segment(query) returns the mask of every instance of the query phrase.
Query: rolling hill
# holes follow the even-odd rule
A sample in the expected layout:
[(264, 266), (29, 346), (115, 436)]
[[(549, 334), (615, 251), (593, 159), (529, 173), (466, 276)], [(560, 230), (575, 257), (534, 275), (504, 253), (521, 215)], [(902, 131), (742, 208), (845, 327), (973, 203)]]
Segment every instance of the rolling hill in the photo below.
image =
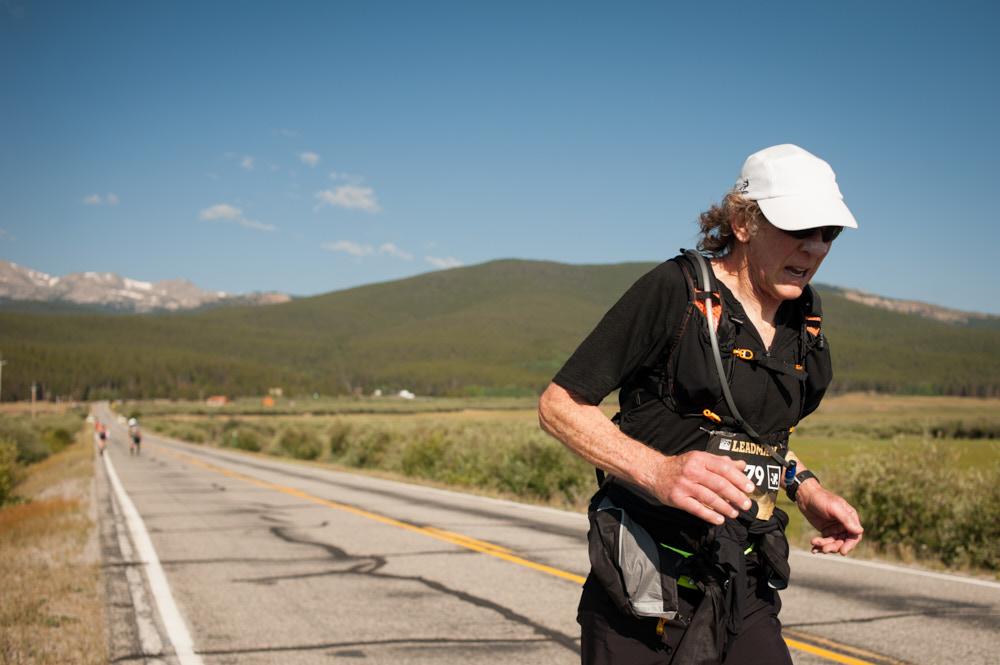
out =
[[(200, 398), (211, 394), (258, 395), (279, 386), (288, 394), (336, 394), (407, 389), (423, 395), (488, 394), (538, 394), (568, 355), (621, 293), (653, 263), (577, 266), (537, 261), (503, 260), (336, 292), (265, 307), (236, 307), (197, 312), (139, 316), (0, 312), (0, 351), (8, 362), (2, 377), (2, 400), (27, 399), (32, 381), (40, 384), (44, 395), (89, 399), (111, 397)], [(1000, 394), (1000, 331), (957, 326), (877, 308), (849, 299), (832, 287), (820, 287), (824, 300), (824, 328), (835, 350), (836, 390), (871, 390), (982, 395)]]

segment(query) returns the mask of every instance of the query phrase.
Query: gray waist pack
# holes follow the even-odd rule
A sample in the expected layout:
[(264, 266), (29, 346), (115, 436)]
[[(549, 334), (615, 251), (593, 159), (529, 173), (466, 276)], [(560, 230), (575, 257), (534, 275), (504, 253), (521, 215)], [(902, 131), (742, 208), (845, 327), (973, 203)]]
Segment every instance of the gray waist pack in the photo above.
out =
[(676, 563), (680, 557), (668, 549), (657, 544), (647, 531), (611, 500), (601, 490), (593, 498), (588, 512), (590, 523), (588, 538), (592, 572), (622, 613), (636, 617), (655, 617), (670, 620), (675, 618), (678, 610), (677, 577)]

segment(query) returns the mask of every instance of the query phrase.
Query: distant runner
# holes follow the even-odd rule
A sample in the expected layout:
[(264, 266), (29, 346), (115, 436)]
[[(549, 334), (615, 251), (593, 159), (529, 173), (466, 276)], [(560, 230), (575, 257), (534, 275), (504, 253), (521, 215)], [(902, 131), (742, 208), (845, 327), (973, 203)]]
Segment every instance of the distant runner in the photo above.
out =
[(142, 433), (141, 428), (136, 419), (134, 417), (129, 419), (128, 423), (129, 427), (128, 433), (130, 440), (130, 455), (139, 455)]
[(103, 455), (105, 451), (107, 435), (107, 426), (103, 424), (100, 420), (95, 420), (95, 425), (94, 440), (99, 450), (100, 455)]

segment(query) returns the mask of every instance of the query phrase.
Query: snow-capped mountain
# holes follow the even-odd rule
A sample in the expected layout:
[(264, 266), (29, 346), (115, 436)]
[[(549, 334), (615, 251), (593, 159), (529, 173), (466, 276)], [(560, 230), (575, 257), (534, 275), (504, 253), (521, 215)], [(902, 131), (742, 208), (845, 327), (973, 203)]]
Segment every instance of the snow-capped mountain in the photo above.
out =
[(77, 272), (58, 277), (43, 273), (0, 259), (0, 299), (25, 301), (66, 302), (126, 312), (179, 311), (211, 305), (250, 304), (272, 304), (290, 301), (290, 296), (278, 293), (258, 293), (236, 296), (221, 291), (205, 291), (184, 280), (166, 280), (155, 283), (134, 280), (111, 273)]

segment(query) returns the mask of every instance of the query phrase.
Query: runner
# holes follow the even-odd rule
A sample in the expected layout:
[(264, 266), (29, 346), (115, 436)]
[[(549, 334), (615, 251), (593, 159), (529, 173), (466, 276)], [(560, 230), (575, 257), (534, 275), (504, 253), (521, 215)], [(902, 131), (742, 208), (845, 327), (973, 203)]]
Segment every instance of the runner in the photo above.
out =
[(129, 429), (128, 432), (130, 440), (130, 455), (139, 455), (142, 433), (141, 428), (136, 419), (133, 417), (128, 420)]
[[(821, 311), (818, 295), (808, 285), (841, 230), (858, 226), (845, 204), (829, 164), (795, 145), (780, 145), (751, 154), (723, 203), (702, 214), (700, 248), (665, 262), (640, 279), (605, 316), (558, 373), (540, 400), (541, 427), (597, 468), (603, 480), (591, 504), (590, 571), (577, 614), (582, 628), (582, 662), (587, 665), (662, 664), (790, 665), (792, 661), (781, 634), (779, 591), (788, 583), (787, 515), (774, 504), (781, 487), (820, 534), (812, 540), (813, 552), (848, 554), (862, 538), (862, 529), (857, 513), (844, 499), (826, 490), (788, 448), (789, 433), (799, 420), (816, 409), (832, 378), (829, 345), (820, 331)], [(619, 389), (620, 418), (610, 422), (597, 405)]]

